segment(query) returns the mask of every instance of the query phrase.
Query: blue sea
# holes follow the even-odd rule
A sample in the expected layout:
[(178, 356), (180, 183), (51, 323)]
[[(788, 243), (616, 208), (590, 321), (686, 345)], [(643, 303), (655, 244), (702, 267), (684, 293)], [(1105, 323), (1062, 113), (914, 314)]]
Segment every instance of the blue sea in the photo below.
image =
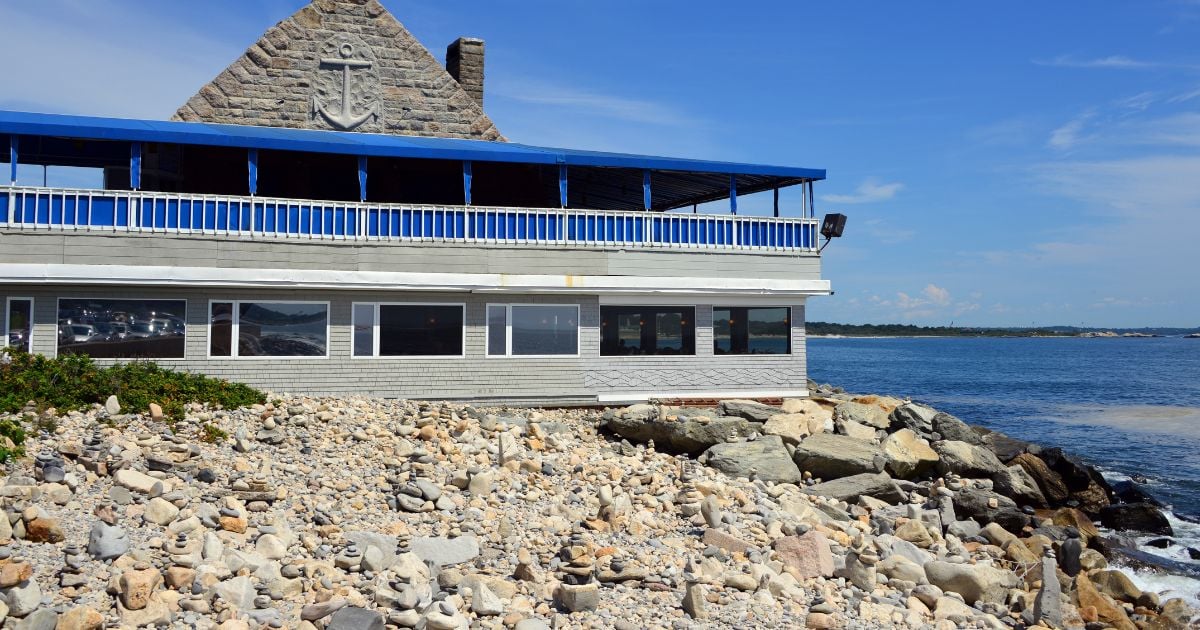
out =
[[(1184, 545), (1200, 548), (1200, 526), (1188, 521), (1200, 520), (1200, 339), (1166, 338), (809, 338), (808, 366), (811, 379), (845, 388), (848, 392), (887, 394), (923, 402), (967, 421), (1047, 446), (1057, 446), (1084, 458), (1114, 480), (1141, 474), (1149, 480), (1146, 489), (1170, 507), (1179, 545), (1166, 550), (1149, 550), (1174, 560), (1189, 561)], [(1142, 574), (1134, 579), (1164, 589), (1169, 587), (1199, 604), (1200, 583)]]

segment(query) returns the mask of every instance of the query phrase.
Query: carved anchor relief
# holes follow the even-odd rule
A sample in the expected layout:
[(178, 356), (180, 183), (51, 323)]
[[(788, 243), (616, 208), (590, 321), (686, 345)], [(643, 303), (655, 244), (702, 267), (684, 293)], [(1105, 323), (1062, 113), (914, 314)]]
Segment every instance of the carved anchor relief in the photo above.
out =
[[(378, 119), (380, 112), (380, 104), (378, 100), (378, 79), (369, 47), (349, 41), (344, 36), (326, 42), (322, 47), (319, 74), (312, 101), (313, 115), (322, 117), (333, 127), (344, 130), (353, 130), (373, 118)], [(322, 96), (338, 98), (341, 105), (333, 111), (320, 101)], [(336, 56), (325, 56), (335, 52)]]

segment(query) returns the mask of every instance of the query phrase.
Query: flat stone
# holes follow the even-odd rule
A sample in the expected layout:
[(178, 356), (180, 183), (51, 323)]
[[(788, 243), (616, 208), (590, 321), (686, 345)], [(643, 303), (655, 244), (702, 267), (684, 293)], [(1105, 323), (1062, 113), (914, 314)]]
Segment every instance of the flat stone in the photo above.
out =
[(120, 469), (113, 474), (114, 482), (132, 491), (152, 497), (157, 497), (166, 492), (166, 486), (163, 481), (137, 471), (129, 469)]
[(903, 493), (892, 479), (885, 473), (863, 473), (821, 483), (806, 487), (801, 490), (807, 494), (830, 497), (850, 503), (857, 501), (860, 496), (870, 496), (894, 504), (904, 500)]
[(176, 506), (160, 497), (155, 497), (146, 503), (143, 518), (147, 521), (161, 526), (165, 526), (172, 522), (179, 514), (179, 510)]
[(751, 441), (717, 444), (706, 450), (701, 459), (707, 465), (717, 469), (731, 476), (749, 478), (752, 474), (765, 481), (780, 483), (799, 483), (802, 479), (800, 471), (792, 460), (781, 438), (775, 435), (767, 435)]
[(822, 433), (808, 437), (795, 447), (793, 458), (798, 468), (826, 481), (864, 473), (874, 473), (882, 471), (887, 458), (879, 447), (871, 443), (841, 435)]
[(567, 610), (573, 612), (581, 612), (595, 610), (599, 604), (599, 587), (597, 583), (578, 585), (564, 584), (559, 585), (557, 592), (557, 598), (560, 604)]
[(722, 549), (731, 553), (745, 553), (750, 550), (758, 548), (755, 545), (729, 534), (715, 529), (710, 528), (705, 530), (702, 540), (706, 545), (711, 545)]
[(991, 451), (983, 447), (959, 441), (943, 440), (933, 444), (933, 448), (939, 456), (938, 469), (941, 473), (954, 473), (964, 477), (975, 478), (989, 478), (996, 474), (1005, 470), (1005, 466), (1001, 463)]
[(887, 429), (891, 423), (887, 412), (877, 405), (846, 401), (839, 404), (834, 408), (832, 414), (835, 425), (839, 421), (848, 421), (881, 429)]
[(477, 539), (472, 535), (466, 535), (455, 538), (437, 537), (415, 537), (410, 544), (410, 551), (423, 561), (432, 562), (439, 566), (448, 566), (468, 562), (479, 556), (480, 551)]
[(778, 539), (773, 543), (777, 557), (785, 566), (794, 570), (801, 578), (832, 577), (834, 570), (834, 564), (829, 542), (825, 535), (815, 529), (799, 536), (790, 536)]
[(930, 446), (928, 442), (920, 437), (910, 429), (901, 429), (890, 435), (883, 441), (881, 448), (887, 459), (886, 470), (894, 476), (905, 479), (909, 479), (933, 470), (939, 459), (938, 455)]
[(385, 626), (385, 620), (382, 614), (375, 611), (357, 607), (347, 606), (335, 612), (326, 626), (326, 630), (383, 630)]
[(969, 605), (979, 601), (998, 603), (1004, 603), (1008, 589), (1016, 587), (1020, 581), (1013, 572), (983, 565), (955, 564), (941, 561), (933, 561), (925, 564), (924, 569), (929, 582), (946, 591), (960, 594)]

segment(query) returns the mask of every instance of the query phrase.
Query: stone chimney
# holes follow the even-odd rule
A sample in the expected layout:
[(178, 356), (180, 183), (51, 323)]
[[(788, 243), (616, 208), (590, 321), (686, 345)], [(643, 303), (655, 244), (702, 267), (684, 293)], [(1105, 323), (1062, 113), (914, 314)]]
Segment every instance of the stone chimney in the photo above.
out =
[(446, 60), (446, 68), (449, 73), (476, 102), (482, 109), (484, 97), (483, 91), (484, 77), (484, 43), (482, 39), (462, 37), (453, 42), (447, 47)]

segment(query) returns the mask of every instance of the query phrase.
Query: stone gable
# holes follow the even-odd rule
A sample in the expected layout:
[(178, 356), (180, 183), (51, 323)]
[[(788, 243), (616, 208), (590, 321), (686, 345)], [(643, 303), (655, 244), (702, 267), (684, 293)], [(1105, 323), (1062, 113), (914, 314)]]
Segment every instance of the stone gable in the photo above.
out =
[(172, 120), (186, 121), (492, 140), (505, 140), (479, 104), (477, 95), (469, 94), (402, 25), (376, 0), (316, 0), (266, 32), (264, 36), (177, 111)]

